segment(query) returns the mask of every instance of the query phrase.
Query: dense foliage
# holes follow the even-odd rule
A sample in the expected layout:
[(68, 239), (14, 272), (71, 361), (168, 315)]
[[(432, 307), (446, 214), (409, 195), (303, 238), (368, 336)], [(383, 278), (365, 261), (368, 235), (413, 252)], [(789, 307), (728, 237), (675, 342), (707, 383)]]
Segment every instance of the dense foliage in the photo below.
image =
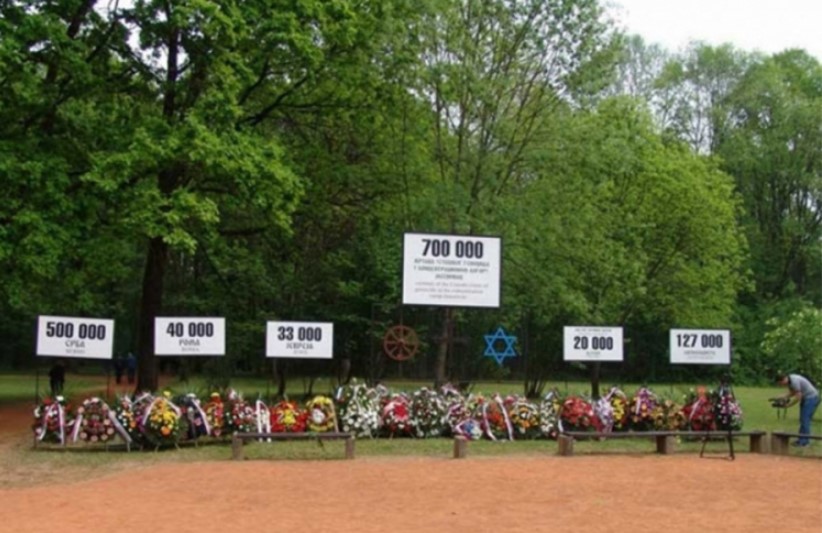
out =
[[(769, 369), (819, 371), (819, 358), (788, 340), (821, 338), (818, 308), (822, 302), (822, 65), (796, 49), (769, 57), (700, 45), (678, 56), (614, 32), (598, 0), (455, 0), (409, 3), (398, 0), (281, 1), (139, 0), (121, 4), (88, 0), (0, 2), (0, 276), (0, 364), (30, 366), (33, 352), (31, 327), (37, 314), (113, 317), (117, 320), (115, 351), (139, 354), (138, 389), (156, 389), (158, 366), (153, 354), (153, 316), (226, 316), (229, 355), (222, 360), (182, 362), (181, 371), (202, 371), (222, 381), (237, 372), (274, 372), (284, 392), (286, 375), (355, 374), (374, 380), (389, 374), (466, 382), (481, 376), (522, 378), (528, 394), (539, 395), (544, 378), (581, 371), (562, 363), (563, 324), (620, 325), (627, 333), (624, 365), (590, 369), (593, 379), (612, 371), (625, 380), (679, 379), (693, 371), (667, 365), (667, 330), (672, 327), (731, 328), (735, 334), (734, 374), (747, 381), (764, 380)], [(504, 241), (503, 304), (500, 310), (400, 308), (402, 233), (406, 231), (500, 235)], [(290, 362), (267, 368), (261, 357), (265, 319), (334, 321), (335, 362)], [(422, 352), (402, 369), (379, 353), (383, 331), (400, 320), (419, 330)], [(518, 334), (520, 357), (500, 369), (482, 357), (483, 335), (501, 323)]]

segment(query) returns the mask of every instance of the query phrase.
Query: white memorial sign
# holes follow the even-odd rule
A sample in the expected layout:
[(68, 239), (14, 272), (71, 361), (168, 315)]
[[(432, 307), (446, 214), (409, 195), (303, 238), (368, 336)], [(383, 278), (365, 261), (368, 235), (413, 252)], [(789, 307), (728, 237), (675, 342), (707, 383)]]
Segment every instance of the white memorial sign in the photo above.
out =
[(220, 356), (225, 355), (225, 319), (218, 317), (156, 317), (154, 334), (155, 344), (155, 354), (159, 356)]
[(333, 323), (326, 322), (268, 321), (266, 331), (266, 357), (333, 359)]
[(403, 284), (402, 303), (409, 305), (416, 305), (500, 308), (501, 278), (501, 238), (470, 235), (456, 235), (405, 233), (403, 247)]
[(563, 360), (568, 361), (623, 361), (623, 329), (619, 327), (572, 326), (564, 326), (563, 339)]
[(38, 317), (36, 355), (73, 358), (112, 359), (113, 352), (114, 320), (108, 319), (85, 318), (42, 315)]
[(675, 364), (712, 364), (727, 365), (731, 363), (731, 339), (729, 330), (693, 329), (670, 329), (670, 363)]

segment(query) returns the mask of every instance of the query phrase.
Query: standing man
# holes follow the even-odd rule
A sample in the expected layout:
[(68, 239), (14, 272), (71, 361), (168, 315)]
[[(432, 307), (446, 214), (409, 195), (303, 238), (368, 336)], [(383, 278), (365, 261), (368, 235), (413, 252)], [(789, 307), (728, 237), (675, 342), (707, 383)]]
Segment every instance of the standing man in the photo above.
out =
[(137, 361), (133, 353), (129, 352), (126, 361), (126, 370), (127, 374), (128, 384), (134, 384), (135, 380), (137, 365)]
[(810, 441), (807, 437), (811, 432), (811, 419), (820, 402), (820, 397), (819, 392), (808, 379), (798, 374), (789, 374), (779, 373), (776, 380), (781, 385), (788, 387), (789, 391), (784, 397), (787, 401), (785, 407), (789, 407), (797, 403), (801, 406), (799, 415), (800, 421), (799, 432), (800, 436), (797, 441), (792, 444), (795, 446), (805, 446), (809, 445)]
[(57, 361), (52, 367), (49, 372), (50, 385), (52, 398), (55, 398), (63, 392), (65, 377), (65, 369), (61, 361)]

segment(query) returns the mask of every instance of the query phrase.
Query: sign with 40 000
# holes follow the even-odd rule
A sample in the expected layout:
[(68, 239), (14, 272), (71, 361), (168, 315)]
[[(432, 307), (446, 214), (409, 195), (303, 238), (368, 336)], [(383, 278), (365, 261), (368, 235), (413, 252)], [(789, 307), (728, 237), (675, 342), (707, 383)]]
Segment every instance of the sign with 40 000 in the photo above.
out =
[(159, 356), (225, 356), (225, 319), (221, 317), (156, 317), (154, 334), (155, 344), (155, 354)]
[(113, 350), (114, 326), (114, 319), (104, 319), (40, 315), (38, 319), (36, 356), (45, 356), (75, 358), (111, 359)]

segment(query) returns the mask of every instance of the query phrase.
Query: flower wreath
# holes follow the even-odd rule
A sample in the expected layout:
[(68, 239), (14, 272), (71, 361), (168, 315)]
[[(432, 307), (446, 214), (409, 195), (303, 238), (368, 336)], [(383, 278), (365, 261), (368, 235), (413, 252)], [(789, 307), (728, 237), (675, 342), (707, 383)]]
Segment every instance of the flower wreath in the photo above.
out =
[(687, 429), (691, 431), (707, 431), (716, 429), (713, 406), (706, 392), (704, 387), (699, 387), (696, 392), (692, 392), (686, 397), (686, 401), (681, 411), (686, 424)]
[(654, 429), (654, 412), (658, 404), (657, 396), (647, 388), (641, 387), (634, 395), (629, 404), (629, 425), (631, 429), (638, 431), (644, 431)]
[(481, 397), (479, 398), (478, 405), (482, 427), (485, 434), (488, 438), (495, 441), (501, 439), (513, 440), (513, 432), (510, 420), (507, 412), (500, 396), (495, 394), (490, 401)]
[(247, 402), (236, 391), (232, 390), (229, 394), (225, 415), (226, 429), (230, 432), (253, 432), (257, 426), (256, 413), (255, 409)]
[(740, 430), (742, 427), (742, 411), (741, 407), (730, 390), (722, 387), (716, 394), (714, 405), (714, 417), (716, 421), (717, 430)]
[(318, 395), (307, 402), (306, 407), (308, 412), (307, 425), (310, 432), (328, 432), (337, 429), (337, 420), (333, 402), (331, 398), (324, 396)]
[(411, 434), (413, 428), (410, 413), (410, 403), (407, 397), (403, 394), (395, 394), (388, 399), (381, 411), (381, 425), (383, 432), (388, 434), (392, 438), (396, 436), (406, 436)]
[(183, 420), (181, 411), (170, 399), (170, 394), (166, 392), (161, 396), (154, 398), (145, 411), (142, 420), (143, 431), (147, 441), (156, 447), (169, 444), (177, 445), (183, 432)]
[(32, 426), (37, 442), (51, 442), (65, 444), (67, 436), (67, 430), (72, 422), (72, 416), (70, 412), (69, 405), (64, 396), (57, 395), (53, 398), (49, 397), (44, 398), (41, 402), (34, 410), (34, 416), (35, 420)]
[(145, 393), (136, 400), (132, 400), (131, 396), (125, 395), (118, 398), (115, 416), (117, 420), (126, 431), (134, 443), (143, 443), (145, 439), (142, 423), (142, 419), (146, 409), (153, 399), (153, 397), (147, 393)]
[(308, 412), (300, 408), (296, 402), (287, 400), (282, 400), (271, 408), (271, 430), (275, 433), (285, 433), (283, 432), (296, 433), (305, 432), (307, 424)]
[(452, 400), (446, 412), (446, 423), (452, 435), (457, 436), (462, 436), (474, 440), (481, 438), (482, 432), (480, 428), (475, 438), (473, 430), (475, 426), (466, 422), (477, 422), (475, 427), (479, 428), (479, 423), (472, 417), (472, 412), (464, 398), (460, 397)]
[(211, 435), (214, 437), (220, 437), (224, 434), (225, 416), (225, 407), (219, 393), (213, 392), (210, 397), (204, 408), (207, 422), (210, 427)]
[(188, 393), (179, 400), (188, 423), (187, 436), (190, 439), (195, 440), (202, 436), (207, 436), (211, 433), (211, 428), (206, 414), (201, 405), (199, 398), (193, 393)]
[(124, 427), (118, 420), (113, 410), (101, 398), (93, 397), (84, 401), (77, 409), (75, 419), (73, 423), (72, 441), (77, 442), (78, 438), (86, 442), (107, 442), (118, 435), (127, 443), (131, 443), (132, 439)]
[(445, 432), (447, 422), (446, 417), (446, 406), (444, 400), (436, 391), (424, 387), (414, 393), (411, 400), (411, 417), (415, 435), (419, 438), (433, 437), (437, 437), (441, 435)]
[(562, 407), (562, 403), (559, 394), (555, 389), (547, 393), (543, 398), (539, 406), (539, 415), (540, 429), (543, 435), (548, 438), (555, 439), (562, 430), (561, 422), (559, 417)]
[(592, 405), (584, 399), (578, 396), (572, 396), (565, 399), (562, 405), (560, 416), (562, 423), (563, 431), (581, 431), (594, 430), (598, 423)]
[(373, 437), (379, 426), (379, 406), (377, 393), (368, 389), (365, 385), (352, 382), (352, 384), (338, 388), (335, 397), (339, 410), (339, 422), (343, 432), (352, 432), (358, 437)]
[(523, 439), (533, 439), (537, 438), (541, 435), (539, 416), (539, 410), (537, 406), (523, 398), (515, 396), (508, 396), (504, 402), (511, 425), (514, 438)]

